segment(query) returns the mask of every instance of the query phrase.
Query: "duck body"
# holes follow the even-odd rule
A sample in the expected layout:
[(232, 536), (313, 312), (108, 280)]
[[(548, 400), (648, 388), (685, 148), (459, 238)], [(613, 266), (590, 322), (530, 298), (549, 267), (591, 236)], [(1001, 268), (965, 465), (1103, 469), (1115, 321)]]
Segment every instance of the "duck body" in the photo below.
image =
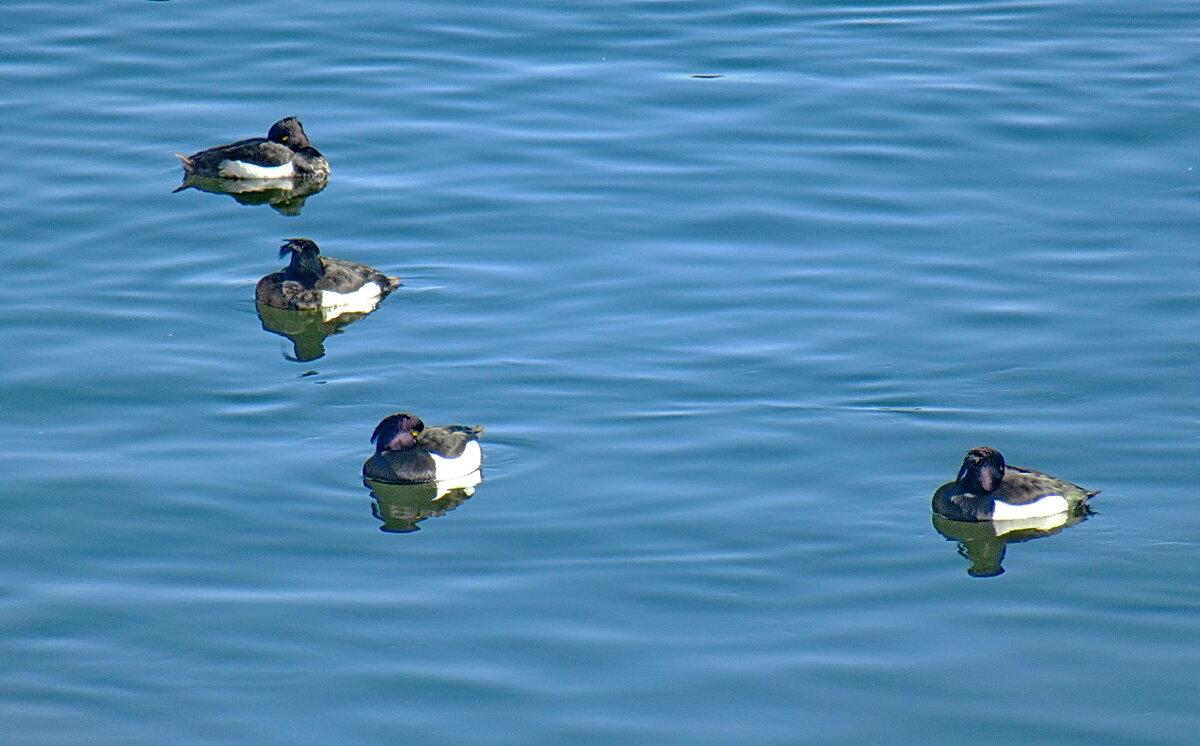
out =
[(291, 262), (284, 269), (267, 275), (260, 279), (256, 287), (256, 299), (259, 303), (277, 308), (293, 310), (323, 310), (326, 320), (344, 313), (371, 313), (385, 296), (401, 284), (398, 278), (387, 276), (369, 266), (335, 258), (321, 256), (317, 244), (308, 238), (286, 239), (280, 251), (280, 258), (291, 253)]
[(458, 479), (480, 470), (482, 455), (479, 438), (484, 428), (480, 426), (452, 426), (426, 427), (419, 417), (405, 413), (389, 415), (379, 423), (371, 438), (376, 447), (376, 453), (363, 464), (363, 476), (374, 481), (396, 484), (416, 484)]
[(931, 506), (935, 513), (951, 520), (976, 522), (986, 521), (1023, 520), (1052, 516), (1079, 508), (1099, 491), (1090, 491), (1066, 481), (1035, 470), (1007, 465), (999, 451), (991, 448), (977, 448), (967, 452), (956, 480), (943, 485), (935, 491)]
[(189, 156), (174, 153), (182, 162), (186, 176), (238, 179), (276, 179), (329, 174), (329, 165), (323, 155), (312, 146), (299, 120), (294, 117), (288, 117), (274, 123), (265, 138), (250, 138), (204, 150)]

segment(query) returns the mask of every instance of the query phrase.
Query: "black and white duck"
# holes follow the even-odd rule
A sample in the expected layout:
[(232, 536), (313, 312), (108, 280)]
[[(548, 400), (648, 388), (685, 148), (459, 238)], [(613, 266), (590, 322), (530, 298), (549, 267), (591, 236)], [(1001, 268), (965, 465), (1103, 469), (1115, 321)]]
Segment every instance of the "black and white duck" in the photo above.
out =
[(272, 125), (266, 137), (250, 138), (200, 151), (190, 156), (174, 153), (182, 162), (186, 177), (214, 177), (236, 179), (275, 179), (308, 176), (326, 176), (331, 172), (326, 158), (312, 146), (299, 119), (288, 116)]
[(967, 452), (955, 481), (943, 485), (935, 491), (932, 501), (932, 511), (946, 518), (958, 521), (990, 521), (1019, 520), (1051, 516), (1077, 509), (1099, 492), (1088, 490), (1066, 481), (1035, 470), (1007, 465), (1001, 453), (994, 448), (980, 447)]
[(484, 428), (480, 426), (448, 426), (426, 427), (420, 418), (408, 413), (399, 413), (383, 418), (370, 438), (377, 451), (363, 465), (363, 476), (376, 481), (403, 484), (411, 484), (458, 479), (479, 470), (483, 458), (479, 438)]

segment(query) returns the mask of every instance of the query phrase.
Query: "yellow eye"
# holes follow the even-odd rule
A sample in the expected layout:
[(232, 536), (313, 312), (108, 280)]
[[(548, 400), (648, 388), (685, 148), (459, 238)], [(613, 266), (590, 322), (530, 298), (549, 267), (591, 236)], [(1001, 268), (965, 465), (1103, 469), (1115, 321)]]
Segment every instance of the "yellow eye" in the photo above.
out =
[(418, 436), (419, 436), (420, 432), (418, 431), (412, 431), (412, 433), (411, 433), (414, 438)]
[(281, 142), (287, 142), (289, 138), (289, 137), (285, 135), (281, 138)]

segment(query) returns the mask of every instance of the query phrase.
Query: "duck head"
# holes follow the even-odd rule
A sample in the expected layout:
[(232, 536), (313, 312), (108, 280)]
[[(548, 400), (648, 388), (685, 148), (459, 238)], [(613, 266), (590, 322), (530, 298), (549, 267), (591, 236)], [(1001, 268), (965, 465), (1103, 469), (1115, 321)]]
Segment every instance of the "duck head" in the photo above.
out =
[(425, 426), (419, 417), (406, 413), (397, 413), (383, 419), (376, 428), (370, 440), (375, 444), (376, 452), (405, 450), (415, 446)]
[(312, 146), (303, 129), (301, 122), (296, 117), (287, 117), (273, 124), (268, 133), (267, 140), (282, 144), (295, 151)]
[(968, 450), (956, 479), (957, 484), (965, 491), (977, 495), (989, 494), (1000, 486), (1005, 474), (1005, 462), (1001, 453), (993, 448), (981, 447)]
[(291, 253), (291, 260), (287, 271), (288, 279), (299, 282), (306, 287), (310, 287), (325, 274), (325, 268), (320, 258), (319, 248), (314, 241), (304, 238), (285, 239), (279, 253), (280, 259)]

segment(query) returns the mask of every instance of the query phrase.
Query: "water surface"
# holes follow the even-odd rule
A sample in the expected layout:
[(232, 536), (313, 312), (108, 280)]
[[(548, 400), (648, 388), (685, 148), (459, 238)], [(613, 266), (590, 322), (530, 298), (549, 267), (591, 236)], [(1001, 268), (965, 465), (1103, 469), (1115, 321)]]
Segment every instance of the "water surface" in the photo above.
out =
[[(1195, 260), (1200, 13), (1187, 3), (728, 4), (719, 2), (290, 4), (172, 1), (0, 7), (0, 118), (7, 320), (0, 329), (4, 523), (0, 529), (0, 741), (11, 743), (942, 743), (1183, 743), (1197, 730), (1198, 512), (1192, 508), (1200, 405), (1195, 394), (1200, 273)], [(1088, 521), (1005, 548), (1001, 574), (981, 578), (930, 521), (929, 498), (973, 445), (1000, 447), (1009, 460), (1103, 490)], [(252, 300), (256, 279), (278, 268), (278, 240), (296, 235), (405, 279), (380, 308), (299, 355), (290, 340), (265, 330)], [(405, 503), (423, 517), (397, 532), (358, 475), (379, 418), (406, 409), (432, 423), (486, 424), (484, 481), (453, 504)], [(181, 170), (172, 155), (258, 134), (282, 116), (296, 115), (334, 166), (328, 186), (291, 211), (177, 187)]]

